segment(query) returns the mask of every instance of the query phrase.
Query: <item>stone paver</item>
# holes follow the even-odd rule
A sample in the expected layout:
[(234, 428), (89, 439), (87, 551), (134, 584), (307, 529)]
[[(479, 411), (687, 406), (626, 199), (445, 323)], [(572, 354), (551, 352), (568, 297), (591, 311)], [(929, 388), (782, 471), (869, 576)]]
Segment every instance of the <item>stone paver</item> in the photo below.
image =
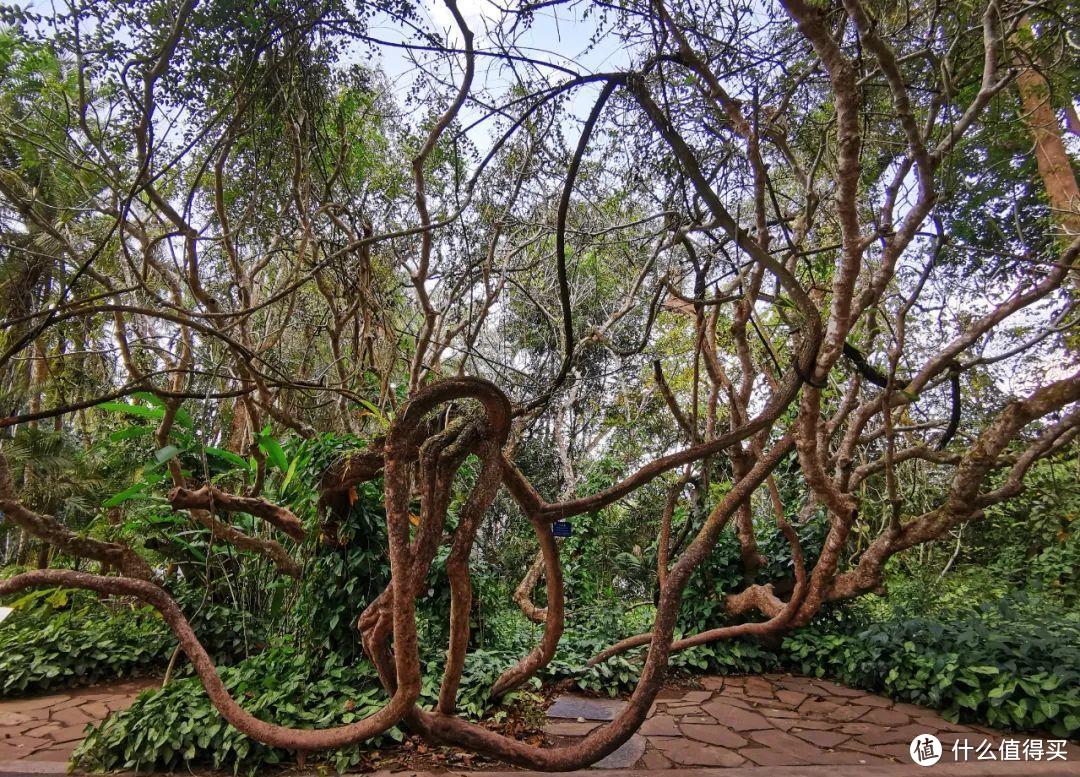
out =
[[(694, 688), (667, 687), (659, 694), (630, 749), (617, 750), (622, 766), (687, 773), (692, 769), (732, 769), (731, 774), (770, 774), (774, 769), (831, 767), (902, 774), (890, 770), (915, 768), (909, 754), (910, 743), (917, 735), (936, 734), (946, 751), (938, 765), (966, 766), (953, 760), (952, 745), (958, 739), (978, 748), (986, 739), (998, 753), (1003, 740), (1058, 739), (1047, 735), (1008, 734), (979, 726), (949, 723), (934, 711), (814, 678), (774, 674), (750, 677), (699, 677)], [(545, 730), (565, 744), (617, 715), (621, 702), (568, 695), (558, 699), (549, 712), (553, 718)], [(1080, 746), (1066, 742), (1066, 772), (1080, 774)], [(1043, 773), (1020, 762), (1016, 774)], [(627, 760), (643, 744), (635, 762)], [(974, 756), (968, 757), (972, 767), (977, 767)]]
[(683, 735), (692, 739), (730, 749), (740, 748), (747, 744), (747, 740), (724, 726), (714, 724), (685, 724), (681, 727)]
[(712, 747), (700, 742), (679, 738), (666, 738), (659, 743), (659, 748), (666, 758), (678, 765), (689, 766), (727, 767), (739, 765), (745, 762), (744, 758), (735, 751), (716, 747)]
[(630, 739), (614, 752), (592, 765), (592, 768), (603, 769), (623, 769), (633, 767), (644, 755), (647, 744), (647, 739), (639, 734), (635, 734)]
[(87, 724), (99, 722), (112, 712), (128, 708), (141, 691), (158, 683), (152, 679), (121, 682), (35, 698), (0, 701), (0, 774), (65, 772), (71, 754), (84, 737)]
[(585, 721), (554, 719), (544, 727), (545, 733), (555, 736), (583, 736), (587, 734), (592, 730), (600, 725), (600, 721)]
[[(784, 675), (766, 675), (759, 677), (703, 677), (691, 688), (667, 687), (660, 694), (640, 732), (593, 768), (665, 770), (685, 774), (724, 769), (734, 777), (745, 773), (765, 777), (790, 770), (792, 775), (830, 768), (822, 777), (838, 777), (845, 774), (905, 774), (913, 766), (907, 751), (912, 738), (925, 732), (937, 735), (947, 752), (933, 771), (944, 774), (950, 766), (970, 775), (991, 774), (990, 763), (952, 763), (951, 743), (966, 740), (974, 748), (987, 739), (997, 753), (1003, 740), (1055, 739), (1044, 735), (1007, 734), (980, 726), (949, 723), (932, 710), (849, 689), (822, 680)], [(0, 701), (0, 774), (64, 774), (69, 756), (82, 739), (87, 721), (97, 722), (111, 712), (127, 708), (142, 689), (154, 685), (153, 680), (114, 684), (32, 699)], [(575, 740), (614, 718), (625, 705), (625, 701), (564, 695), (549, 710), (545, 734), (561, 744)], [(1000, 770), (994, 774), (1080, 774), (1080, 746), (1066, 743), (1067, 762), (1016, 764), (1016, 771)]]
[(684, 732), (680, 730), (677, 719), (668, 714), (658, 714), (647, 719), (638, 732), (648, 736), (682, 736)]
[(600, 721), (610, 721), (626, 705), (624, 701), (608, 699), (600, 699), (568, 694), (561, 697), (547, 711), (548, 717), (578, 719)]
[(737, 731), (746, 731), (772, 728), (773, 726), (764, 716), (754, 711), (726, 703), (722, 701), (713, 701), (702, 706), (703, 710), (717, 720), (720, 724), (725, 725)]

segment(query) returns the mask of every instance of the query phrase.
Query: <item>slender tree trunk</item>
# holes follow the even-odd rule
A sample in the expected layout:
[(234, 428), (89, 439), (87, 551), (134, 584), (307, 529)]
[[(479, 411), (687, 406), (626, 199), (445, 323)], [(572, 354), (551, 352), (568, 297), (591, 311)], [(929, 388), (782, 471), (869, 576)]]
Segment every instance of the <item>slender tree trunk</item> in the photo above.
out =
[(233, 402), (233, 413), (225, 448), (231, 451), (244, 456), (247, 437), (247, 415), (245, 403), (239, 398)]
[[(1023, 119), (1033, 140), (1039, 173), (1043, 181), (1055, 221), (1066, 233), (1066, 242), (1073, 236), (1080, 234), (1080, 191), (1062, 135), (1062, 130), (1051, 102), (1050, 86), (1032, 61), (1034, 54), (1024, 56), (1018, 53), (1015, 58), (1022, 68), (1016, 81), (1023, 108)], [(1021, 24), (1022, 37), (1033, 38), (1034, 33), (1029, 20), (1025, 18)]]

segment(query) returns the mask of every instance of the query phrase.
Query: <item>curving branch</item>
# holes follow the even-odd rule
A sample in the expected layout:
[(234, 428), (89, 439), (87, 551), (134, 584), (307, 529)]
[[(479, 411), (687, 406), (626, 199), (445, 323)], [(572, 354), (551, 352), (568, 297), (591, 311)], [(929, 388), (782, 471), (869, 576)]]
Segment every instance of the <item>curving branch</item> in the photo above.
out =
[(246, 513), (261, 518), (296, 541), (301, 542), (305, 539), (306, 533), (299, 519), (288, 509), (273, 504), (261, 498), (232, 495), (210, 484), (194, 489), (176, 487), (169, 493), (168, 500), (174, 510), (187, 509)]
[(246, 711), (234, 700), (221, 680), (209, 655), (203, 647), (177, 604), (162, 588), (151, 582), (127, 578), (109, 577), (65, 570), (39, 570), (24, 573), (0, 582), (0, 596), (38, 587), (59, 586), (89, 590), (104, 595), (134, 597), (155, 608), (161, 615), (177, 639), (181, 648), (190, 661), (212, 704), (227, 721), (241, 732), (265, 744), (292, 750), (317, 751), (339, 748), (368, 739), (388, 730), (402, 720), (419, 694), (419, 683), (403, 683), (388, 704), (363, 720), (342, 726), (318, 730), (289, 728), (260, 720)]
[(543, 563), (547, 607), (543, 609), (543, 634), (540, 642), (531, 652), (515, 665), (505, 670), (492, 687), (490, 697), (497, 698), (519, 686), (547, 665), (554, 656), (565, 627), (565, 601), (563, 575), (558, 546), (549, 524), (534, 515), (529, 515), (540, 547), (540, 557)]
[(526, 573), (522, 578), (512, 595), (512, 600), (519, 608), (524, 616), (533, 623), (542, 624), (546, 621), (547, 608), (537, 606), (532, 600), (532, 593), (540, 579), (545, 567), (545, 558), (542, 548), (536, 554)]
[(193, 508), (188, 511), (193, 520), (209, 530), (213, 539), (222, 540), (238, 548), (256, 553), (269, 559), (282, 574), (298, 579), (302, 576), (303, 567), (282, 545), (274, 540), (251, 536), (216, 518), (210, 510)]
[(148, 579), (152, 576), (152, 569), (133, 549), (123, 544), (107, 542), (76, 534), (52, 516), (37, 513), (25, 507), (18, 499), (14, 483), (6, 457), (0, 452), (0, 512), (4, 519), (18, 526), (30, 534), (55, 546), (65, 553), (78, 558), (85, 558), (101, 562), (106, 568), (113, 567), (133, 578)]

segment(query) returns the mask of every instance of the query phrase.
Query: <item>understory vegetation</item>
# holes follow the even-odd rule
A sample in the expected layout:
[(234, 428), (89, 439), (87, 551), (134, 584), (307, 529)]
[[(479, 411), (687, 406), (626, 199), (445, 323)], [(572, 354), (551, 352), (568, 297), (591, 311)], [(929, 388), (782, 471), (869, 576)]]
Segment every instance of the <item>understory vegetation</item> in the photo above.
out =
[(16, 603), (16, 611), (0, 632), (0, 690), (5, 697), (134, 676), (162, 668), (168, 657), (162, 645), (170, 641), (171, 634), (157, 613), (150, 608), (131, 606), (103, 612), (97, 601), (69, 602), (80, 597), (63, 590), (45, 589), (34, 594), (48, 594), (45, 602), (35, 607), (26, 602)]
[[(128, 600), (103, 603), (79, 590), (42, 589), (10, 603), (13, 612), (0, 634), (0, 698), (44, 692), (52, 688), (66, 688), (163, 672), (177, 648), (176, 640), (155, 609)], [(215, 662), (230, 663), (263, 650), (266, 646), (266, 635), (249, 612), (205, 600), (202, 593), (184, 589), (177, 596), (187, 607), (190, 622)], [(182, 661), (179, 670), (186, 671)]]
[[(742, 639), (680, 652), (672, 662), (673, 678), (691, 681), (696, 674), (748, 674), (791, 672), (830, 679), (860, 689), (939, 710), (945, 718), (1014, 730), (1040, 731), (1063, 737), (1077, 737), (1080, 727), (1080, 618), (1047, 601), (1020, 596), (986, 604), (953, 620), (902, 616), (876, 621), (867, 612), (837, 612), (773, 646)], [(77, 753), (78, 764), (90, 769), (177, 769), (193, 763), (246, 772), (277, 763), (293, 763), (294, 755), (250, 740), (222, 721), (195, 679), (173, 681), (165, 690), (145, 693), (131, 709), (113, 717), (91, 735)], [(247, 708), (302, 727), (324, 727), (352, 722), (386, 704), (386, 696), (369, 662), (348, 663), (336, 652), (315, 661), (294, 647), (280, 647), (222, 670), (224, 681)], [(587, 659), (641, 623), (639, 612), (610, 616), (604, 624), (572, 627), (564, 636), (555, 660), (527, 688), (493, 703), (486, 695), (493, 681), (519, 657), (522, 645), (486, 642), (471, 655), (462, 680), (462, 712), (471, 718), (499, 720), (509, 706), (536, 704), (541, 686), (568, 679), (585, 692), (615, 696), (632, 691), (640, 670), (640, 656), (624, 655), (597, 667), (585, 668)], [(336, 752), (327, 757), (339, 771), (356, 765), (365, 753), (402, 740), (403, 731), (395, 727), (377, 741)], [(434, 702), (443, 666), (436, 655), (425, 656), (423, 699)], [(516, 612), (502, 614), (517, 632), (528, 633), (528, 623)]]
[[(986, 536), (1001, 547), (964, 546), (954, 559), (952, 546), (893, 561), (888, 578), (889, 597), (872, 596), (830, 608), (804, 629), (780, 639), (739, 639), (691, 648), (671, 657), (671, 676), (691, 681), (695, 675), (791, 672), (824, 678), (940, 711), (947, 719), (1075, 737), (1080, 733), (1080, 616), (1075, 568), (1069, 560), (1072, 517), (1077, 495), (1072, 485), (1051, 497), (1035, 492), (1010, 511), (989, 515)], [(224, 683), (246, 709), (296, 727), (319, 728), (350, 723), (380, 708), (388, 701), (372, 664), (363, 657), (351, 617), (378, 591), (387, 571), (380, 553), (385, 528), (378, 484), (369, 484), (355, 494), (340, 535), (355, 541), (348, 550), (313, 548), (307, 580), (295, 591), (255, 592), (250, 581), (259, 581), (258, 562), (206, 566), (206, 534), (195, 531), (186, 539), (188, 558), (172, 587), (205, 646), (221, 666)], [(606, 516), (591, 516), (562, 546), (574, 562), (567, 565), (574, 614), (553, 660), (525, 688), (495, 701), (487, 695), (495, 679), (530, 649), (542, 630), (507, 603), (520, 549), (506, 548), (477, 580), (470, 653), (462, 678), (458, 707), (467, 718), (497, 722), (511, 710), (538, 705), (542, 689), (567, 680), (586, 693), (615, 696), (631, 692), (641, 671), (640, 649), (587, 668), (588, 659), (622, 637), (646, 629), (653, 616), (647, 569), (654, 546), (632, 554), (593, 539)], [(177, 644), (155, 611), (122, 598), (100, 601), (78, 590), (43, 589), (9, 602), (16, 612), (0, 631), (0, 663), (7, 696), (164, 671)], [(221, 719), (181, 655), (165, 688), (145, 692), (131, 709), (108, 718), (75, 753), (78, 765), (93, 770), (171, 770), (199, 764), (245, 773), (295, 760), (293, 753), (248, 738)], [(696, 623), (716, 618), (723, 593), (743, 583), (738, 542), (723, 539), (692, 581), (681, 630), (692, 634)], [(434, 703), (443, 669), (445, 583), (435, 576), (421, 600), (423, 699)], [(325, 438), (316, 443), (285, 443), (278, 482), (357, 442)], [(403, 729), (395, 726), (378, 739), (324, 756), (339, 771), (359, 764), (365, 754), (401, 741)], [(777, 567), (759, 570), (763, 580), (783, 578), (782, 538), (772, 525), (761, 525), (761, 548)], [(819, 519), (799, 527), (805, 553), (819, 553), (824, 533)], [(293, 510), (314, 509), (310, 492), (293, 489)], [(1019, 521), (1042, 531), (1023, 535), (1024, 548), (1015, 546)], [(154, 501), (146, 500), (143, 519), (153, 524)], [(214, 584), (197, 583), (210, 569), (218, 578)], [(615, 582), (629, 586), (632, 609)], [(1018, 555), (1030, 559), (1026, 570), (1016, 568)]]

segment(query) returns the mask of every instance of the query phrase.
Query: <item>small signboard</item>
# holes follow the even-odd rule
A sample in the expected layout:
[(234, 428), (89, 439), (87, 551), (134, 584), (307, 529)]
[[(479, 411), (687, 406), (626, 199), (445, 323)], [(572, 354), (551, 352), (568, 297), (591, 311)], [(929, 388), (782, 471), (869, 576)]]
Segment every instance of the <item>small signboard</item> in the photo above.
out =
[(572, 525), (567, 521), (560, 520), (554, 522), (552, 525), (552, 534), (556, 537), (570, 537), (572, 533)]
[(13, 612), (13, 608), (4, 607), (0, 607), (0, 623), (5, 619)]

